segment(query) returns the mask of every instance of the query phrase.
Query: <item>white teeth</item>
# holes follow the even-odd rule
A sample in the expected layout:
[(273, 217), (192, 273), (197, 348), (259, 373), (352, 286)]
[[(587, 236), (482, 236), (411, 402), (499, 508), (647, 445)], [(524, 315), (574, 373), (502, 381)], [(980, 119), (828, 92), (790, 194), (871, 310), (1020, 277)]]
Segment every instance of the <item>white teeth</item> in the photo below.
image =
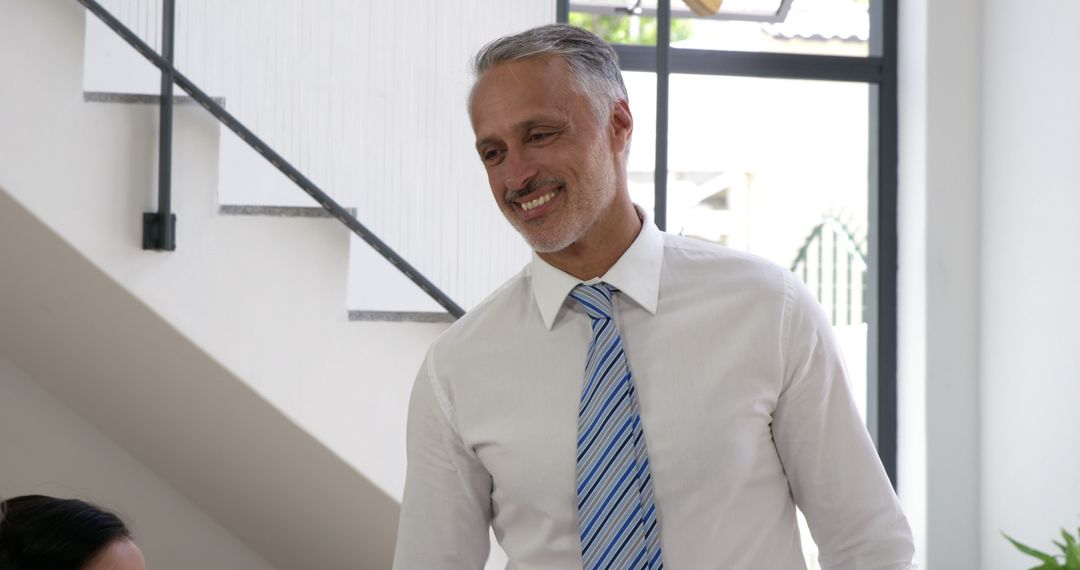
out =
[(529, 202), (521, 204), (521, 206), (524, 211), (528, 211), (545, 203), (551, 200), (555, 195), (557, 191), (553, 191), (547, 194)]

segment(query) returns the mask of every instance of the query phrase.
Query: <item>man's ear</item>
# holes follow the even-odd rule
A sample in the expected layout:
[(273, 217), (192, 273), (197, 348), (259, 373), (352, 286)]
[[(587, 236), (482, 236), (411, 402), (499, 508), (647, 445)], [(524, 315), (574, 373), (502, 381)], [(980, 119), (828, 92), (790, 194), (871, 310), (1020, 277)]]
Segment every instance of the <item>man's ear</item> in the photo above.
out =
[(633, 129), (633, 118), (627, 100), (620, 99), (615, 102), (611, 116), (611, 124), (612, 150), (618, 154), (623, 152), (629, 147)]

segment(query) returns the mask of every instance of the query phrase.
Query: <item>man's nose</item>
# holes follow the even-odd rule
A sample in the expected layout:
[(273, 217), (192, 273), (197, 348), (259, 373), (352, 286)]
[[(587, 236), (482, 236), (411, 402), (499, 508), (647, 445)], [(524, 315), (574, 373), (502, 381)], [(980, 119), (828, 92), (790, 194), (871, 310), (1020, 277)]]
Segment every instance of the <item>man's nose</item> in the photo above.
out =
[(531, 179), (538, 175), (538, 171), (534, 162), (529, 158), (528, 154), (519, 150), (510, 150), (507, 154), (504, 161), (505, 171), (505, 183), (508, 190), (517, 190), (525, 187)]

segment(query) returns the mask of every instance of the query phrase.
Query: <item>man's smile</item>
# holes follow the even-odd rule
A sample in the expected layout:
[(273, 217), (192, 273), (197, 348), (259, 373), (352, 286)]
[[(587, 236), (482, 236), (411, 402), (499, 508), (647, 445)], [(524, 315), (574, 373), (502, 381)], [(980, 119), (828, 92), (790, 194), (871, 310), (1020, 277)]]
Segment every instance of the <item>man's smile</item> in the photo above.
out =
[(520, 204), (521, 208), (526, 212), (536, 207), (546, 203), (556, 195), (557, 190), (553, 190), (545, 194), (539, 198), (531, 201)]
[(512, 196), (509, 201), (513, 209), (519, 212), (522, 219), (526, 221), (537, 219), (553, 209), (557, 203), (557, 198), (562, 195), (566, 185), (560, 180), (556, 179), (543, 181), (537, 184), (530, 185), (529, 193), (519, 196)]

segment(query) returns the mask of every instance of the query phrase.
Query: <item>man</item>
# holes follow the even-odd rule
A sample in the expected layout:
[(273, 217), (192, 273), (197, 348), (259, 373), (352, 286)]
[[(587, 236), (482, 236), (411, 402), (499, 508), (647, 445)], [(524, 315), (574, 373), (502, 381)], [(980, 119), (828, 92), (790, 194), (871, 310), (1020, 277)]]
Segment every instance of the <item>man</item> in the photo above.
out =
[(629, 200), (625, 168), (634, 123), (614, 51), (592, 33), (554, 24), (489, 43), (477, 56), (469, 110), (478, 150), (499, 208), (536, 252), (530, 265), (445, 332), (432, 346), (415, 383), (408, 417), (408, 471), (394, 567), (400, 569), (481, 569), (487, 557), (489, 524), (515, 569), (591, 568), (766, 569), (805, 568), (794, 508), (804, 511), (825, 569), (903, 569), (911, 567), (913, 549), (910, 531), (854, 404), (830, 326), (815, 300), (791, 273), (750, 255), (660, 232)]

